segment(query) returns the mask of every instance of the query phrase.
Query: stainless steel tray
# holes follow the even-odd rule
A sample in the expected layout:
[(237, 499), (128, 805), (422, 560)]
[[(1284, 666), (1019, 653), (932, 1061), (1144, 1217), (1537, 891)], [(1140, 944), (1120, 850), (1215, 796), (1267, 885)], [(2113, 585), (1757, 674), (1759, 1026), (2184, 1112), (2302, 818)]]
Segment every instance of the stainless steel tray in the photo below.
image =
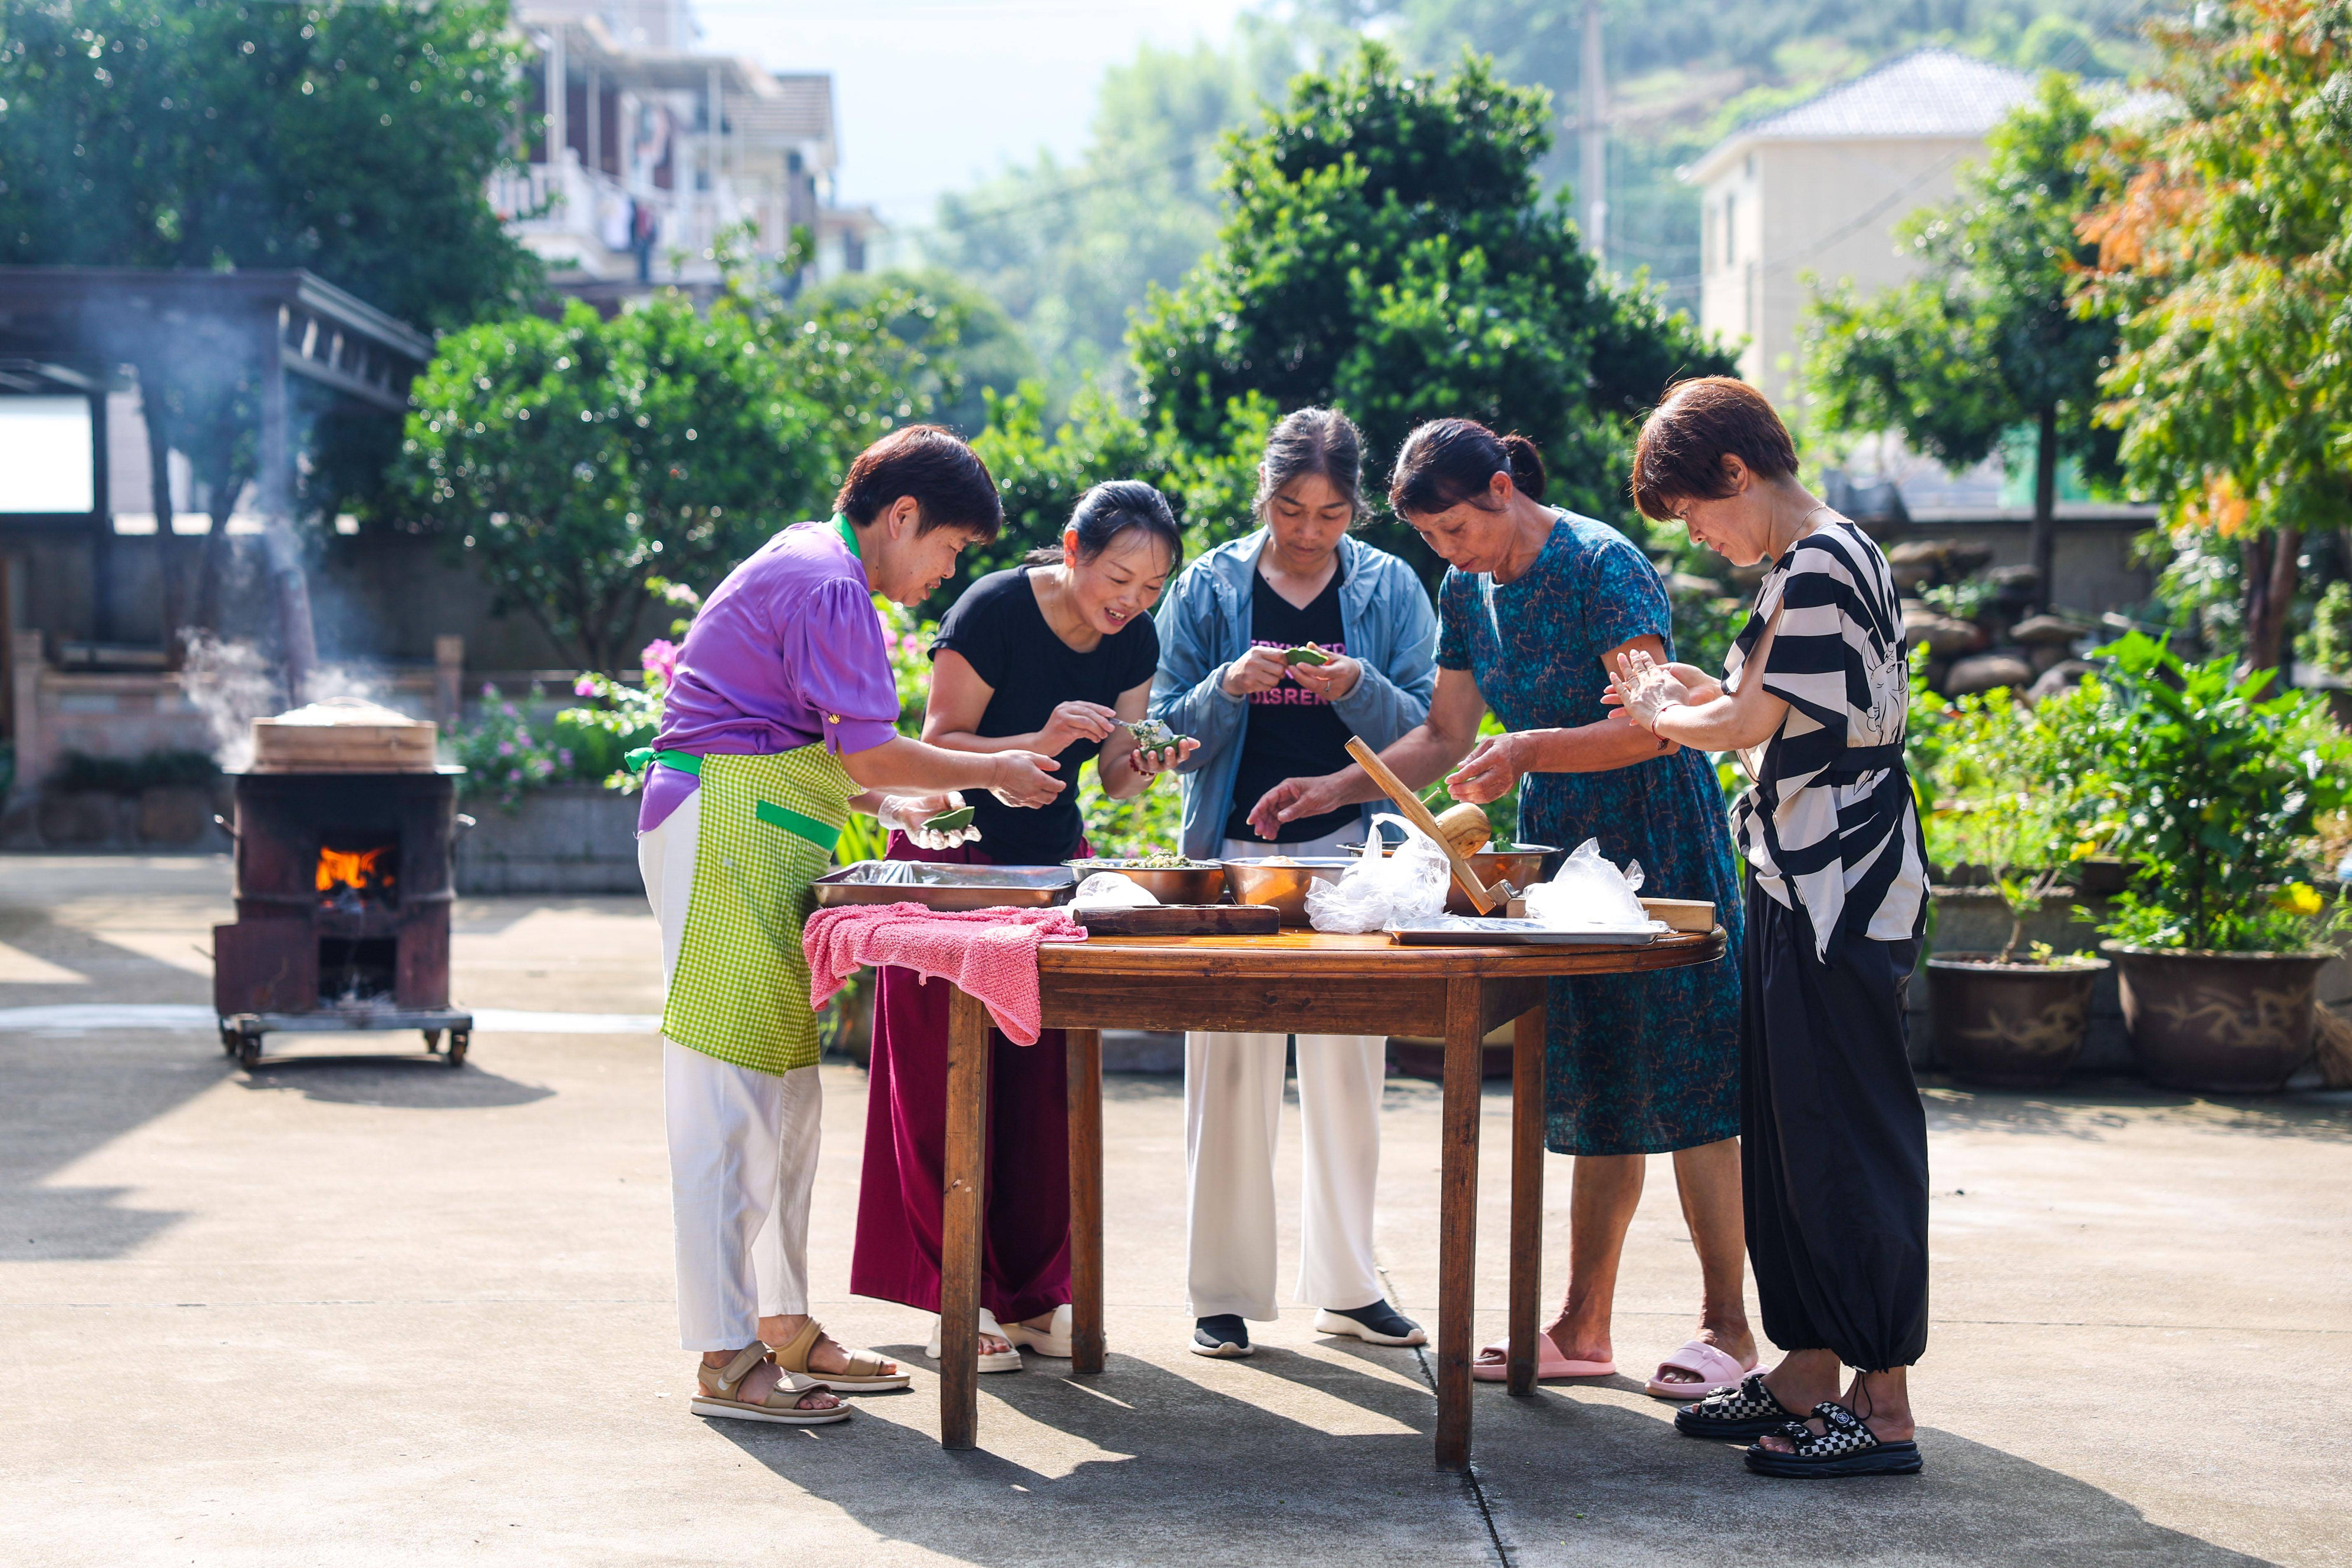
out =
[(866, 860), (842, 867), (811, 884), (818, 906), (914, 902), (936, 910), (955, 911), (992, 908), (1038, 908), (1067, 902), (1075, 891), (1077, 878), (1066, 867), (987, 866), (919, 862)]

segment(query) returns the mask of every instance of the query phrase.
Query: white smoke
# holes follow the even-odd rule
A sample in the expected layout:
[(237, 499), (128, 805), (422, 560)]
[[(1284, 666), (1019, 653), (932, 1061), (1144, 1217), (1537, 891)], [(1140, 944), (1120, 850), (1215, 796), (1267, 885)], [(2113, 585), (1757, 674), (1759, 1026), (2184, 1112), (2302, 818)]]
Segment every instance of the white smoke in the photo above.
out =
[(225, 772), (243, 772), (252, 762), (251, 720), (274, 714), (286, 705), (273, 666), (251, 642), (227, 640), (199, 631), (189, 636), (182, 676), (184, 695), (205, 717), (213, 743), (215, 760)]

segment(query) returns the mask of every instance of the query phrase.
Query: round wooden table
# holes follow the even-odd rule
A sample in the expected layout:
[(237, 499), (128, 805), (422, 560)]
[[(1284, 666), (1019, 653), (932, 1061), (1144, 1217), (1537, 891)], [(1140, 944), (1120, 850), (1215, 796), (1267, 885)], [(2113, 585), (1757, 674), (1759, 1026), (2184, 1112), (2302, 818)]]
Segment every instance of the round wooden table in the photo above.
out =
[[(1462, 1470), (1470, 1461), (1470, 1354), (1483, 1037), (1499, 1024), (1515, 1019), (1508, 1391), (1533, 1393), (1541, 1249), (1545, 981), (1557, 976), (1649, 972), (1721, 960), (1727, 939), (1719, 927), (1706, 935), (1670, 933), (1645, 946), (1402, 947), (1382, 937), (1292, 931), (1262, 937), (1092, 938), (1082, 943), (1045, 944), (1039, 959), (1044, 1026), (1067, 1031), (1075, 1373), (1103, 1371), (1101, 1029), (1436, 1036), (1444, 1039), (1435, 1448), (1439, 1467)], [(941, 1429), (944, 1447), (965, 1449), (976, 1445), (978, 1323), (983, 1216), (990, 1023), (983, 1005), (951, 988), (941, 1302)]]

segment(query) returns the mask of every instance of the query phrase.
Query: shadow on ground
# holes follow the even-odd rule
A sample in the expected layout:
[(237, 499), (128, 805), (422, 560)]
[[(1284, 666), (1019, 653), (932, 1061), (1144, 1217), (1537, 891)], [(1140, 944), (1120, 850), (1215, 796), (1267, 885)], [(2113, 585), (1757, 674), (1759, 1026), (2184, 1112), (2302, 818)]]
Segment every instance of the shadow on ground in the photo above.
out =
[(264, 1058), (253, 1069), (236, 1079), (240, 1088), (257, 1094), (298, 1090), (305, 1099), (330, 1103), (398, 1109), (459, 1110), (520, 1106), (551, 1097), (554, 1089), (511, 1079), (467, 1063), (453, 1070), (441, 1056), (320, 1053)]
[(2157, 1121), (2217, 1132), (2352, 1143), (2352, 1104), (2342, 1096), (2321, 1094), (2268, 1097), (2218, 1097), (2168, 1090), (2129, 1081), (2086, 1085), (2051, 1091), (1986, 1090), (1931, 1079), (1923, 1082), (1922, 1094), (1931, 1131), (1976, 1131), (2098, 1140), (2138, 1122)]
[[(1434, 1410), (1417, 1354), (1328, 1342), (1349, 1359), (1337, 1363), (1261, 1345), (1247, 1372), (1293, 1385), (1241, 1398), (1116, 1353), (1101, 1377), (1024, 1373), (983, 1379), (981, 1451), (948, 1454), (936, 1442), (936, 1382), (923, 1374), (910, 1394), (865, 1398), (849, 1427), (793, 1430), (720, 1421), (713, 1428), (788, 1483), (834, 1503), (878, 1535), (989, 1568), (1103, 1562), (1262, 1563), (1300, 1560), (1431, 1565), (1461, 1562), (1724, 1564), (1845, 1561), (2252, 1568), (2266, 1562), (2150, 1522), (2131, 1504), (2060, 1472), (1932, 1427), (1922, 1433), (1925, 1475), (1841, 1483), (1776, 1482), (1747, 1474), (1738, 1447), (1687, 1440), (1672, 1430), (1667, 1405), (1640, 1409), (1549, 1388), (1526, 1400), (1481, 1387), (1475, 1404), (1478, 1462), (1470, 1479), (1441, 1473), (1431, 1463)], [(1052, 1429), (1074, 1460), (1057, 1473), (1017, 1463), (984, 1446), (1037, 1447), (1023, 1422)], [(1334, 1434), (1328, 1402), (1313, 1427), (1279, 1414), (1301, 1390), (1355, 1407), (1364, 1430)], [(929, 1364), (896, 1345), (887, 1350), (920, 1370)]]

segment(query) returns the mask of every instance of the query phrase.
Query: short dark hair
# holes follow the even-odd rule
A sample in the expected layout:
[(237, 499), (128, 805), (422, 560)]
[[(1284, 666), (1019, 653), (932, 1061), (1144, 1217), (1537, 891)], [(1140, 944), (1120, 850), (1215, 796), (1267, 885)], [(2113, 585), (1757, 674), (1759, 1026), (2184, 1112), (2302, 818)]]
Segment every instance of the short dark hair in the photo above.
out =
[(1635, 507), (1645, 516), (1664, 521), (1679, 515), (1679, 506), (1694, 500), (1720, 499), (1733, 492), (1723, 466), (1724, 458), (1734, 456), (1761, 479), (1775, 479), (1793, 475), (1797, 467), (1796, 450), (1787, 427), (1768, 399), (1748, 384), (1730, 377), (1712, 376), (1674, 383), (1643, 423), (1633, 457), (1631, 489)]
[(1343, 413), (1319, 407), (1307, 407), (1286, 415), (1268, 434), (1252, 508), (1262, 518), (1275, 496), (1292, 481), (1310, 474), (1321, 474), (1344, 498), (1351, 508), (1351, 524), (1363, 519), (1366, 510), (1361, 498), (1362, 439), (1360, 430)]
[[(1083, 493), (1066, 526), (1076, 531), (1078, 561), (1093, 560), (1118, 538), (1129, 532), (1143, 531), (1158, 539), (1168, 549), (1171, 573), (1183, 557), (1182, 532), (1166, 499), (1151, 485), (1138, 479), (1102, 481)], [(1058, 564), (1066, 558), (1059, 542), (1030, 552), (1024, 561), (1029, 564)]]
[(1467, 419), (1450, 418), (1426, 422), (1409, 434), (1395, 460), (1389, 493), (1390, 505), (1401, 515), (1437, 515), (1466, 501), (1481, 510), (1494, 510), (1484, 500), (1495, 473), (1508, 472), (1516, 488), (1534, 501), (1542, 500), (1548, 474), (1539, 451), (1532, 440), (1516, 432), (1499, 437), (1485, 426)]
[(919, 507), (919, 536), (944, 528), (962, 529), (982, 543), (995, 540), (1003, 527), (1002, 501), (985, 464), (967, 443), (949, 430), (935, 425), (912, 425), (889, 433), (858, 454), (835, 500), (834, 510), (861, 528), (902, 497), (912, 497)]

